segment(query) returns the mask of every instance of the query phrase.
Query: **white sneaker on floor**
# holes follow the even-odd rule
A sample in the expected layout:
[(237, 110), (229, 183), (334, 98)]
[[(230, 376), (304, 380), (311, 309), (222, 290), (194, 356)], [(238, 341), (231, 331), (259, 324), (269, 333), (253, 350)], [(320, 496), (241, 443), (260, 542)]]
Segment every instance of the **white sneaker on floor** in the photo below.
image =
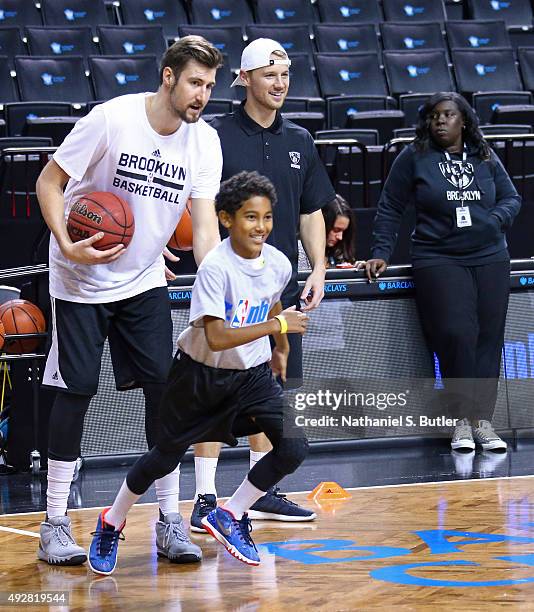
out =
[(451, 443), (451, 449), (456, 450), (464, 449), (467, 450), (475, 450), (475, 443), (473, 437), (473, 432), (468, 419), (465, 418), (458, 421), (454, 431)]
[(473, 434), (475, 442), (481, 445), (484, 450), (507, 450), (507, 443), (496, 434), (490, 422), (486, 420), (479, 420), (473, 429)]

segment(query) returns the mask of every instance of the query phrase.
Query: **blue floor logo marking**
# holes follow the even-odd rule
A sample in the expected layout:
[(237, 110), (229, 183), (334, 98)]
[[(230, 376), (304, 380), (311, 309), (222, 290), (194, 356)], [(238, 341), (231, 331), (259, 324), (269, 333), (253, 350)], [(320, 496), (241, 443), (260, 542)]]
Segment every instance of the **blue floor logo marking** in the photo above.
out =
[[(534, 582), (534, 577), (516, 578), (501, 580), (454, 580), (444, 577), (440, 579), (420, 577), (408, 571), (435, 568), (449, 568), (453, 570), (459, 567), (481, 568), (480, 564), (466, 559), (457, 559), (458, 553), (465, 553), (463, 546), (504, 543), (508, 546), (515, 545), (534, 544), (534, 538), (528, 537), (442, 529), (413, 531), (412, 533), (420, 538), (428, 547), (431, 555), (455, 555), (455, 560), (426, 561), (398, 564), (374, 569), (368, 574), (374, 579), (397, 584), (415, 586), (450, 587), (483, 587), (516, 585)], [(380, 545), (376, 546), (366, 546), (349, 539), (314, 539), (312, 540), (291, 540), (265, 543), (260, 545), (263, 550), (282, 558), (307, 565), (354, 562), (403, 557), (413, 554), (410, 548)], [(489, 557), (517, 566), (534, 567), (534, 553), (519, 554)], [(352, 556), (332, 557), (326, 553), (338, 552), (357, 553)], [(478, 572), (483, 579), (484, 567)], [(451, 541), (451, 537), (463, 539)]]

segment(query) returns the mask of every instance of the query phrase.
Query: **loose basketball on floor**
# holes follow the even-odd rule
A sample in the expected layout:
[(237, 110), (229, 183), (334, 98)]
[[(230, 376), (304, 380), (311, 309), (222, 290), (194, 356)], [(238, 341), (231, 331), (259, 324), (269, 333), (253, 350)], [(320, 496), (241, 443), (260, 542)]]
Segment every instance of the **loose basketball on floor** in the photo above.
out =
[[(0, 335), (2, 339), (0, 342), (4, 343), (3, 335), (42, 333), (46, 330), (46, 325), (44, 316), (41, 310), (35, 305), (28, 301), (20, 299), (14, 299), (0, 305), (0, 321), (4, 331)], [(30, 353), (34, 352), (40, 343), (40, 339), (36, 338), (22, 339), (6, 342), (4, 348), (7, 353), (13, 354)]]
[(134, 234), (135, 224), (133, 214), (128, 203), (122, 198), (115, 194), (108, 192), (92, 192), (78, 198), (72, 206), (70, 210), (67, 222), (67, 228), (69, 236), (73, 242), (75, 242), (89, 238), (100, 232), (104, 232), (104, 237), (92, 245), (96, 250), (106, 250), (121, 244), (128, 246)]
[(5, 340), (5, 329), (3, 324), (0, 319), (0, 350), (3, 348)]
[(192, 250), (193, 246), (193, 234), (191, 214), (191, 200), (189, 199), (186, 205), (186, 207), (179, 222), (168, 243), (168, 247), (173, 249), (185, 251)]

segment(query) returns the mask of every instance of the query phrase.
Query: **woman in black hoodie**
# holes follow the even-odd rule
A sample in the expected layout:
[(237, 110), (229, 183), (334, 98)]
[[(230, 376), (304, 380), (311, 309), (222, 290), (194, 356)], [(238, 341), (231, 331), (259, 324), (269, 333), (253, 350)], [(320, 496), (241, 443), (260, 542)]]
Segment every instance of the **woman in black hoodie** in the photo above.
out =
[(395, 160), (383, 189), (374, 224), (372, 257), (366, 265), (368, 277), (375, 280), (386, 268), (395, 244), (402, 215), (408, 203), (413, 201), (416, 211), (416, 223), (412, 238), (412, 261), (418, 311), (429, 347), (436, 353), (449, 398), (456, 398), (448, 406), (450, 416), (458, 418), (451, 445), (453, 449), (475, 449), (475, 440), (486, 450), (506, 450), (506, 444), (493, 430), (491, 423), (495, 405), (508, 300), (510, 263), (505, 236), (520, 208), (521, 199), (498, 158), (483, 139), (476, 115), (464, 98), (455, 92), (432, 95), (422, 108), (414, 142), (405, 148)]

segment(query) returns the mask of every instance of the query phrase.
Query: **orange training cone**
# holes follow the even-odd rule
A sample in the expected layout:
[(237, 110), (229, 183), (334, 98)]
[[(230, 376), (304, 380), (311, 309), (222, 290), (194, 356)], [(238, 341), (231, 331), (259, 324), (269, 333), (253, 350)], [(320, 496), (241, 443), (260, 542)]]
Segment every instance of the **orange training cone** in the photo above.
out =
[(316, 501), (344, 500), (351, 498), (351, 494), (348, 492), (336, 482), (321, 482), (307, 497), (308, 499)]

